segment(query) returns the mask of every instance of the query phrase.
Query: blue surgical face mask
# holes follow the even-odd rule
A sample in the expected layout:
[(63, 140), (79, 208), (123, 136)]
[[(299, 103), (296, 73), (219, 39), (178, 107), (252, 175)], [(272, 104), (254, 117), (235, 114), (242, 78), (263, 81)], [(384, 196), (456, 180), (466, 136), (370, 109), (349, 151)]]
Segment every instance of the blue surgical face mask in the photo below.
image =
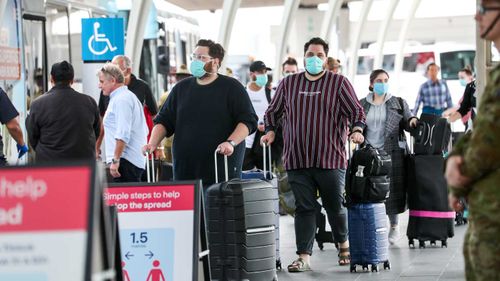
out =
[(203, 77), (206, 73), (205, 69), (204, 71), (205, 62), (198, 60), (193, 60), (190, 65), (190, 70), (194, 77), (200, 78)]
[(388, 92), (389, 86), (389, 84), (387, 83), (376, 82), (378, 83), (374, 83), (373, 90), (374, 93), (380, 96), (381, 96)]
[(268, 80), (267, 74), (258, 74), (257, 76), (256, 74), (256, 78), (255, 82), (259, 87), (263, 87), (267, 84)]
[(308, 57), (305, 59), (306, 65), (306, 71), (313, 75), (319, 74), (322, 70), (323, 72), (323, 60), (322, 60), (317, 56), (311, 56), (313, 57)]
[(460, 85), (464, 87), (467, 85), (467, 81), (464, 79), (460, 79), (459, 82), (460, 80)]

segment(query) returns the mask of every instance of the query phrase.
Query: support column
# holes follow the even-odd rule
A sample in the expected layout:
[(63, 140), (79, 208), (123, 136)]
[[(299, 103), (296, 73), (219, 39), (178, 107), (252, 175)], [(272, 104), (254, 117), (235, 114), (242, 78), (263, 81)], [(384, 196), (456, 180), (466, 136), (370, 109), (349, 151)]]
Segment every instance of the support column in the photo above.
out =
[(351, 61), (349, 65), (349, 69), (348, 76), (351, 81), (353, 81), (357, 71), (358, 59), (358, 51), (361, 46), (361, 39), (364, 27), (372, 4), (374, 0), (364, 0), (363, 3), (362, 9), (358, 23), (356, 31), (354, 32), (355, 36), (353, 41), (351, 45)]
[(292, 23), (295, 14), (299, 6), (300, 0), (285, 0), (283, 16), (282, 20), (277, 49), (273, 77), (273, 81), (278, 82), (282, 75), (281, 68), (281, 64), (285, 54), (288, 41), (289, 33)]
[[(404, 21), (399, 34), (398, 45), (398, 50), (396, 54), (395, 65), (395, 80), (398, 84), (400, 74), (402, 70), (403, 63), (404, 57), (404, 49), (406, 41), (407, 35), (411, 22), (414, 18), (416, 11), (418, 8), (421, 0), (413, 0), (412, 4)], [(399, 85), (396, 86), (399, 88)]]
[(7, 3), (7, 0), (0, 0), (0, 22), (4, 23), (3, 22), (3, 18), (5, 10), (5, 7)]
[(141, 54), (144, 39), (144, 34), (150, 9), (152, 4), (152, 0), (132, 0), (133, 2), (132, 7), (135, 7), (130, 10), (130, 14), (128, 22), (126, 39), (125, 50), (125, 54), (131, 58), (132, 62), (132, 73), (138, 73), (140, 64)]
[[(219, 29), (218, 39), (218, 43), (222, 45), (226, 51), (226, 55), (228, 50), (235, 17), (238, 9), (239, 9), (242, 0), (224, 0), (223, 7), (222, 16)], [(220, 69), (225, 74), (225, 59), (221, 64)]]
[(374, 65), (373, 68), (375, 69), (379, 69), (383, 67), (383, 50), (387, 35), (388, 28), (393, 19), (393, 15), (397, 6), (399, 2), (398, 0), (391, 0), (386, 16), (383, 21), (380, 28), (377, 40), (377, 50), (374, 61)]
[(332, 28), (335, 24), (335, 22), (339, 14), (340, 9), (342, 4), (342, 0), (329, 0), (328, 5), (328, 9), (325, 14), (323, 20), (321, 28), (320, 37), (329, 42), (331, 41), (331, 34)]

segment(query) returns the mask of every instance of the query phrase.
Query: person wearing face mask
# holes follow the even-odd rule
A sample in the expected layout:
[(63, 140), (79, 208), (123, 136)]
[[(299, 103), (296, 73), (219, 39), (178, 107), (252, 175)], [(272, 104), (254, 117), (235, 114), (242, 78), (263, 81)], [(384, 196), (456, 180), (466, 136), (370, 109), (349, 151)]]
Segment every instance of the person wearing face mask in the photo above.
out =
[(298, 70), (298, 65), (297, 60), (291, 57), (288, 57), (286, 61), (282, 63), (282, 69), (283, 77), (288, 77), (286, 76), (292, 75), (298, 73), (299, 69)]
[(296, 200), (295, 225), (296, 243), (298, 258), (287, 267), (289, 272), (301, 272), (311, 270), (310, 262), (316, 229), (316, 196), (319, 192), (331, 226), (335, 242), (339, 243), (339, 265), (346, 265), (350, 263), (349, 244), (347, 234), (347, 222), (346, 209), (342, 205), (347, 164), (345, 147), (348, 135), (354, 143), (364, 142), (363, 131), (365, 124), (365, 115), (351, 84), (344, 76), (331, 73), (324, 68), (328, 53), (328, 44), (323, 39), (316, 37), (309, 40), (304, 46), (304, 54), (306, 71), (285, 77), (279, 84), (275, 95), (265, 115), (266, 135), (261, 138), (261, 142), (272, 144), (275, 139), (275, 131), (278, 125), (282, 124), (284, 141), (283, 162), (288, 175), (288, 181)]
[[(391, 155), (392, 165), (391, 181), (389, 197), (385, 202), (386, 210), (390, 222), (389, 241), (392, 245), (399, 239), (398, 215), (406, 210), (406, 189), (404, 185), (404, 178), (405, 172), (404, 157), (407, 150), (407, 145), (405, 136), (402, 130), (411, 127), (415, 127), (417, 123), (417, 119), (411, 112), (406, 101), (399, 97), (392, 96), (389, 92), (389, 75), (384, 69), (376, 69), (370, 75), (370, 93), (360, 101), (366, 113), (366, 121), (365, 138), (366, 142), (374, 147), (383, 149)], [(400, 124), (403, 124), (404, 128), (400, 128)]]
[[(169, 137), (175, 133), (172, 150), (173, 154), (173, 166), (174, 180), (185, 180), (202, 179), (204, 188), (208, 187), (215, 182), (215, 174), (214, 153), (217, 149), (220, 153), (228, 156), (228, 166), (229, 178), (240, 178), (245, 148), (244, 140), (247, 136), (255, 131), (257, 126), (257, 117), (245, 88), (236, 79), (217, 73), (225, 54), (222, 46), (210, 40), (200, 39), (191, 57), (190, 70), (193, 76), (178, 82), (172, 89), (165, 103), (154, 120), (155, 124), (149, 143), (143, 147), (143, 152), (153, 152), (164, 137)], [(218, 157), (218, 167), (224, 167), (223, 157)], [(219, 168), (219, 179), (224, 178), (224, 169)]]
[(476, 113), (476, 95), (475, 97), (476, 83), (472, 71), (468, 68), (464, 68), (458, 72), (460, 84), (465, 87), (465, 90), (458, 109), (450, 114), (449, 115), (449, 121), (454, 122), (459, 119), (462, 119), (467, 130), (472, 128), (472, 121), (474, 120)]
[[(460, 139), (454, 147), (446, 163), (445, 177), (449, 186), (450, 196), (450, 205), (457, 211), (461, 211), (461, 205), (458, 198), (466, 197), (469, 210), (468, 221), (469, 225), (465, 235), (463, 249), (466, 281), (479, 281), (500, 280), (500, 227), (500, 133), (500, 65), (496, 65), (485, 78), (487, 83), (479, 101), (477, 114), (474, 121), (474, 129)], [(478, 6), (475, 18), (481, 38), (487, 40), (486, 44), (493, 42), (497, 50), (500, 51), (500, 0), (482, 0)]]
[[(263, 134), (265, 128), (263, 121), (265, 111), (268, 107), (271, 91), (267, 86), (268, 80), (267, 71), (271, 71), (271, 68), (267, 67), (262, 61), (254, 61), (250, 66), (250, 81), (248, 84), (246, 89), (251, 101), (253, 107), (258, 117), (258, 126), (256, 132), (246, 137), (245, 140), (246, 148), (243, 166), (243, 170), (250, 170), (256, 167), (259, 169), (263, 169), (262, 150), (258, 141)], [(253, 141), (257, 138), (257, 142)]]

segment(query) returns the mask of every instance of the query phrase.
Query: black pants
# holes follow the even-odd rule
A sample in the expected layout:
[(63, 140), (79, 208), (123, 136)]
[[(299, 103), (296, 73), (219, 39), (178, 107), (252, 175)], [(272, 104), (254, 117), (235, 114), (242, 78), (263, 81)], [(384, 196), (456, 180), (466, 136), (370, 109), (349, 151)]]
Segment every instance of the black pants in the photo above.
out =
[(345, 208), (342, 204), (344, 199), (345, 169), (327, 169), (307, 168), (309, 169), (287, 170), (288, 180), (296, 200), (295, 227), (297, 254), (307, 254), (311, 255), (316, 231), (316, 215), (315, 210), (317, 202), (316, 197), (318, 190), (322, 200), (323, 206), (327, 212), (328, 220), (331, 226), (335, 242), (344, 243), (347, 239), (347, 213)]
[(119, 172), (121, 176), (117, 178), (113, 178), (113, 182), (141, 182), (141, 175), (142, 175), (144, 171), (145, 170), (137, 167), (127, 160), (123, 158), (120, 158), (120, 165), (118, 171)]

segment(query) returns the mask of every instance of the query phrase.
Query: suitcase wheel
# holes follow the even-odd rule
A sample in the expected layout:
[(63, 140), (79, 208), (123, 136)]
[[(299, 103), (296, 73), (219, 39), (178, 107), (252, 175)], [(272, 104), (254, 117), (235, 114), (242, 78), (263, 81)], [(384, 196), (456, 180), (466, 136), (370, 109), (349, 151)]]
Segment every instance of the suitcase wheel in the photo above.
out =
[(371, 267), (371, 271), (374, 272), (378, 272), (378, 265), (376, 264), (372, 264)]
[(447, 240), (441, 240), (441, 246), (442, 248), (446, 247), (447, 249)]
[(435, 242), (434, 240), (430, 242), (431, 247), (432, 246), (436, 246), (436, 240)]
[(420, 249), (425, 248), (426, 248), (425, 243), (425, 241), (423, 240), (419, 240), (419, 247)]
[(356, 265), (352, 264), (350, 266), (350, 271), (351, 273), (355, 273), (356, 271)]
[(384, 270), (390, 270), (391, 268), (389, 260), (388, 260), (384, 262)]
[(366, 271), (368, 270), (368, 265), (363, 265), (362, 267), (363, 271), (367, 270)]
[(276, 262), (276, 267), (277, 271), (281, 271), (282, 269), (282, 264), (280, 259), (277, 259)]
[(320, 250), (323, 250), (324, 248), (323, 242), (319, 242), (318, 240), (317, 244), (318, 242), (318, 246)]
[(414, 240), (413, 239), (409, 239), (408, 244), (409, 242), (409, 247), (412, 249), (416, 248), (415, 247)]

